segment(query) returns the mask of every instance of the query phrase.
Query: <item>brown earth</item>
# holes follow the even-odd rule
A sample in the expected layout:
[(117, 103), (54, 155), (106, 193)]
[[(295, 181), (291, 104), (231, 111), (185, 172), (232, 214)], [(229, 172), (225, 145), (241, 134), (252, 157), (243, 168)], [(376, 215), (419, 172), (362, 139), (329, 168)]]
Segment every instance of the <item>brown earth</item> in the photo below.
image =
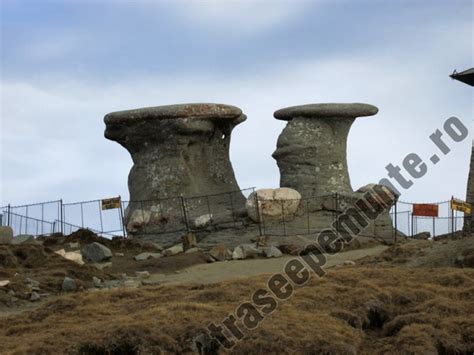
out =
[[(357, 266), (331, 270), (325, 278), (313, 277), (306, 286), (296, 289), (291, 299), (280, 303), (274, 314), (263, 321), (229, 352), (237, 354), (283, 353), (441, 353), (466, 354), (474, 352), (474, 318), (469, 316), (474, 308), (474, 269), (440, 268), (436, 269), (388, 267), (373, 268)], [(95, 292), (85, 292), (56, 298), (35, 310), (2, 319), (0, 327), (1, 353), (32, 354), (57, 353), (110, 354), (143, 354), (167, 352), (177, 353), (196, 352), (195, 338), (209, 322), (219, 322), (242, 302), (249, 300), (252, 291), (265, 286), (269, 276), (258, 276), (209, 285), (165, 286), (130, 290), (120, 289)]]
[[(136, 263), (131, 257), (152, 246), (144, 246), (135, 241), (98, 241), (117, 252), (123, 252), (125, 256), (113, 258), (113, 266), (102, 272), (91, 267), (74, 264), (54, 254), (53, 249), (61, 248), (67, 241), (45, 241), (45, 247), (23, 246), (0, 250), (0, 265), (11, 265), (0, 270), (0, 278), (33, 276), (50, 287), (52, 295), (34, 308), (26, 301), (21, 314), (0, 311), (0, 354), (30, 354), (69, 353), (94, 354), (217, 353), (216, 342), (205, 336), (203, 331), (209, 322), (220, 322), (242, 302), (249, 301), (253, 291), (265, 286), (272, 273), (280, 272), (285, 257), (269, 261), (258, 259), (202, 265), (204, 257), (201, 253), (184, 254)], [(314, 275), (307, 285), (297, 288), (289, 300), (279, 302), (278, 308), (229, 352), (239, 354), (282, 353), (292, 354), (299, 353), (419, 353), (472, 354), (474, 350), (474, 319), (471, 315), (474, 308), (474, 271), (468, 262), (474, 254), (474, 237), (450, 241), (404, 241), (394, 246), (347, 251), (329, 259), (329, 266), (334, 265), (325, 277), (319, 278)], [(180, 283), (130, 289), (94, 290), (58, 295), (58, 283), (66, 274), (90, 280), (98, 272), (101, 278), (116, 278), (118, 272), (143, 269), (164, 275), (162, 282)], [(356, 260), (356, 266), (342, 266), (345, 260)], [(233, 265), (243, 273), (225, 273)], [(207, 344), (205, 351), (199, 350), (202, 343)], [(95, 237), (83, 235), (81, 241)], [(217, 352), (226, 353), (221, 347)], [(461, 256), (464, 264), (458, 263)]]

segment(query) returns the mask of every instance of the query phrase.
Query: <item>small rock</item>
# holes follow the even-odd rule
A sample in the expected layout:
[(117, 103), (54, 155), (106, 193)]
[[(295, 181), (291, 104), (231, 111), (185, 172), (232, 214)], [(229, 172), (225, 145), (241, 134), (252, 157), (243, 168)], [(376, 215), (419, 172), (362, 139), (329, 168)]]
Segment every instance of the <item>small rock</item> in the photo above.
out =
[(236, 247), (233, 252), (232, 254), (232, 258), (235, 260), (240, 260), (244, 259), (244, 253), (241, 247)]
[(189, 249), (185, 251), (185, 254), (189, 254), (194, 253), (199, 251), (200, 249), (196, 247)]
[(0, 280), (0, 287), (4, 287), (8, 285), (9, 283), (10, 285), (10, 280)]
[(112, 257), (112, 253), (110, 249), (99, 243), (95, 242), (84, 246), (81, 251), (82, 255), (84, 259), (90, 262), (94, 262), (95, 263), (104, 261), (109, 259)]
[(262, 252), (259, 250), (254, 246), (250, 244), (244, 244), (237, 246), (234, 250), (232, 257), (234, 260), (237, 259), (244, 259), (251, 258), (259, 256)]
[(143, 249), (150, 250), (154, 251), (159, 252), (163, 251), (163, 247), (160, 245), (154, 242), (150, 241), (144, 241), (140, 243)]
[(59, 255), (63, 257), (64, 257), (66, 253), (65, 249), (61, 249), (54, 251), (54, 253)]
[(135, 274), (138, 278), (145, 279), (150, 277), (150, 273), (147, 271), (136, 271)]
[(30, 244), (35, 243), (35, 239), (33, 235), (19, 235), (16, 237), (12, 239), (11, 244), (17, 245), (24, 244)]
[(174, 246), (169, 248), (163, 251), (162, 254), (164, 256), (172, 256), (183, 252), (183, 245), (176, 245)]
[(77, 289), (77, 285), (74, 279), (67, 277), (65, 277), (62, 284), (62, 290), (66, 292), (69, 292), (74, 291)]
[(345, 260), (343, 264), (347, 266), (353, 266), (357, 264), (353, 261), (351, 260)]
[(134, 257), (134, 260), (139, 261), (143, 261), (151, 258), (156, 259), (161, 258), (163, 255), (159, 253), (156, 253), (144, 252)]
[(0, 244), (11, 244), (13, 239), (13, 230), (11, 227), (7, 226), (0, 226)]
[(99, 288), (102, 286), (102, 280), (94, 276), (93, 276), (92, 280), (93, 280), (94, 287)]
[(39, 282), (35, 280), (30, 278), (26, 278), (26, 282), (32, 286), (33, 287), (38, 287), (40, 286), (40, 282)]
[(219, 244), (215, 246), (214, 246), (209, 253), (212, 257), (218, 261), (223, 261), (227, 259), (232, 259), (232, 253), (227, 247), (225, 244)]
[(115, 252), (114, 256), (119, 257), (124, 257), (124, 253), (118, 253), (120, 252), (116, 253)]
[(203, 228), (208, 226), (212, 224), (213, 215), (211, 214), (206, 214), (198, 217), (194, 220), (194, 226), (197, 228)]
[(97, 263), (89, 264), (94, 267), (98, 270), (102, 270), (106, 268), (112, 267), (112, 262), (104, 262), (100, 263)]
[(74, 262), (80, 265), (83, 265), (84, 263), (82, 255), (80, 251), (78, 250), (76, 251), (64, 252), (66, 253), (62, 256), (66, 259)]
[(269, 246), (271, 247), (265, 248), (264, 252), (266, 257), (269, 258), (273, 258), (271, 257), (278, 258), (282, 256), (282, 253), (277, 247), (273, 246)]
[(41, 296), (36, 292), (32, 292), (30, 297), (30, 301), (33, 302), (40, 300)]

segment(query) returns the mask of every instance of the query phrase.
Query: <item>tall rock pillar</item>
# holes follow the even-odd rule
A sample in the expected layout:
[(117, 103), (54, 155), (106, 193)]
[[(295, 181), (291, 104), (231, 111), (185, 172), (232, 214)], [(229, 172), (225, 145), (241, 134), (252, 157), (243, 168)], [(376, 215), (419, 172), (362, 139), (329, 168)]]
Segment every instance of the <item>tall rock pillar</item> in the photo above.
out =
[[(173, 199), (181, 195), (186, 197), (234, 192), (240, 190), (235, 178), (229, 155), (229, 147), (233, 128), (247, 118), (238, 107), (225, 105), (205, 103), (203, 104), (185, 104), (153, 107), (110, 113), (106, 115), (104, 119), (106, 126), (105, 137), (118, 143), (128, 150), (132, 157), (133, 166), (129, 174), (128, 183), (131, 203), (126, 212), (126, 223), (137, 209), (144, 215), (140, 224), (147, 224), (150, 219), (145, 212), (158, 213), (160, 223), (166, 223), (183, 213), (181, 205)], [(233, 193), (232, 201), (222, 202), (228, 208), (231, 203), (233, 208), (244, 208), (245, 199), (241, 192)], [(195, 217), (208, 212), (208, 201), (194, 200), (195, 206), (190, 206)], [(212, 199), (211, 204), (217, 204), (216, 199)], [(225, 196), (225, 201), (229, 200), (229, 196)]]
[(317, 196), (333, 192), (346, 193), (353, 193), (348, 172), (346, 153), (347, 138), (351, 125), (357, 117), (375, 115), (378, 111), (377, 107), (367, 104), (355, 103), (347, 104), (327, 103), (325, 104), (312, 104), (285, 108), (274, 112), (274, 118), (289, 121), (278, 139), (277, 148), (273, 155), (277, 162), (281, 174), (280, 186), (292, 188), (300, 192), (303, 197)]

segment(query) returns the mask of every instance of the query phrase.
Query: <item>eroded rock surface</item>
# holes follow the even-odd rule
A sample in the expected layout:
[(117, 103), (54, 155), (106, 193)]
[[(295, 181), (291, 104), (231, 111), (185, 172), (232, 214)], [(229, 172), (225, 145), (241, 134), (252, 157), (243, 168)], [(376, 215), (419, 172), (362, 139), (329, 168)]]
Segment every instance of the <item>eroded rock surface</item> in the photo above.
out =
[(347, 104), (343, 103), (339, 104), (327, 103), (329, 104), (314, 104), (290, 107), (279, 110), (274, 113), (274, 117), (288, 122), (278, 139), (277, 148), (273, 155), (277, 162), (281, 175), (280, 186), (292, 188), (300, 192), (303, 197), (327, 194), (332, 192), (347, 193), (352, 192), (348, 171), (346, 155), (347, 138), (351, 125), (357, 117), (374, 115), (379, 111), (376, 107), (371, 105), (358, 103)]
[[(186, 197), (225, 193), (239, 190), (229, 158), (229, 147), (233, 128), (247, 119), (239, 108), (227, 105), (206, 103), (207, 104), (186, 104), (152, 107), (111, 113), (105, 116), (105, 137), (117, 142), (127, 149), (131, 155), (134, 164), (130, 172), (128, 182), (131, 202), (126, 211), (126, 224), (132, 234), (139, 234), (148, 228), (182, 222), (182, 206), (179, 199), (157, 201), (158, 199), (173, 198), (182, 195)], [(238, 191), (230, 196), (225, 195), (219, 200), (213, 197), (212, 206), (220, 205), (221, 210), (244, 208), (245, 197)], [(207, 200), (197, 198), (187, 202), (196, 216), (208, 214)]]

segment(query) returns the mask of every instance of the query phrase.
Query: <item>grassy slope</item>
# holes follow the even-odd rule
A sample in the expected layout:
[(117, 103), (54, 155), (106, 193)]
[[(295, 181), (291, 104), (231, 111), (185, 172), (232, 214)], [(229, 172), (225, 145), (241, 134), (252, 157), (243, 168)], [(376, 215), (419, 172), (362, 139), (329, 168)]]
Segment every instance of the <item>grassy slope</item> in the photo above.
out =
[[(469, 353), (474, 352), (474, 318), (470, 315), (474, 309), (474, 269), (439, 268), (435, 269), (369, 265), (334, 269), (323, 279), (313, 277), (308, 285), (298, 289), (290, 300), (280, 304), (277, 310), (233, 349), (232, 353), (316, 353), (321, 352), (344, 353), (406, 353), (432, 352)], [(142, 353), (155, 353), (160, 351), (183, 352), (192, 350), (191, 339), (211, 321), (219, 322), (241, 302), (248, 300), (252, 291), (265, 285), (267, 277), (260, 276), (205, 286), (163, 286), (145, 289), (86, 292), (59, 297), (33, 311), (3, 319), (0, 323), (0, 353), (42, 353), (75, 352), (81, 349), (100, 351), (112, 351), (117, 348), (138, 350)]]

